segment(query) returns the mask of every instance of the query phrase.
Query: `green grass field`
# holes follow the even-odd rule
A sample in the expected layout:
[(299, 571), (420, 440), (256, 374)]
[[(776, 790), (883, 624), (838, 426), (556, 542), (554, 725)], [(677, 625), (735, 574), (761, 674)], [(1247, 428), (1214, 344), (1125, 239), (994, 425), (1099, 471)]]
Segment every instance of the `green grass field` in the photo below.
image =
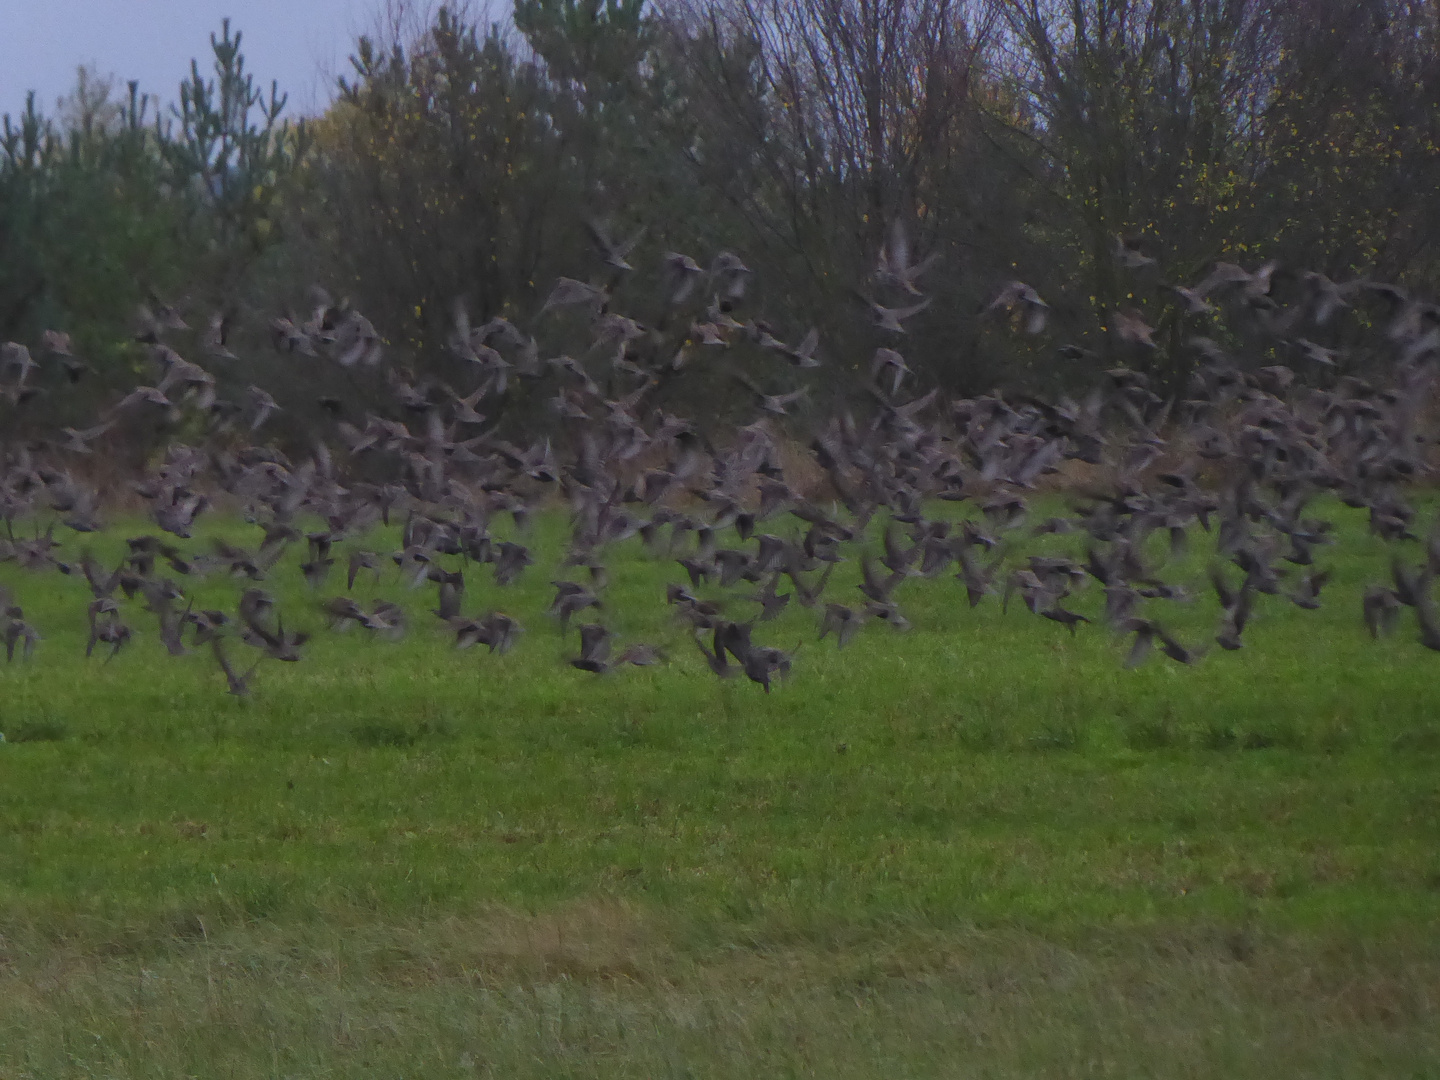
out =
[[(794, 676), (768, 697), (750, 683), (716, 681), (663, 606), (663, 586), (683, 572), (648, 560), (637, 541), (615, 548), (604, 619), (623, 639), (666, 643), (671, 664), (595, 677), (563, 665), (575, 642), (544, 616), (564, 522), (544, 520), (532, 540), (546, 555), (508, 590), (472, 569), (465, 610), (506, 609), (528, 628), (510, 656), (456, 650), (432, 616), (433, 589), (407, 593), (392, 574), (355, 594), (404, 599), (412, 629), (399, 643), (328, 632), (290, 558), (269, 584), (291, 624), (319, 631), (300, 664), (262, 664), (251, 699), (230, 698), (208, 652), (170, 659), (137, 601), (127, 614), (141, 636), (111, 663), (84, 659), (84, 579), (0, 571), (45, 638), (31, 663), (0, 668), (0, 1077), (1440, 1076), (1440, 658), (1416, 643), (1412, 624), (1374, 644), (1359, 620), (1360, 589), (1384, 577), (1387, 552), (1353, 512), (1337, 509), (1343, 542), (1321, 557), (1337, 570), (1318, 613), (1265, 596), (1243, 650), (1184, 669), (1161, 657), (1127, 672), (1123, 645), (1097, 626), (1077, 634), (993, 600), (972, 611), (949, 576), (900, 586), (912, 633), (871, 623), (844, 652), (815, 641), (815, 615), (798, 609), (756, 630), (756, 640), (798, 650)], [(1186, 642), (1208, 640), (1217, 615), (1198, 550), (1188, 571), (1199, 600), (1161, 608)], [(198, 601), (232, 608), (238, 585), (217, 578), (196, 585)], [(124, 528), (93, 542), (103, 561), (119, 553)], [(1076, 606), (1095, 615), (1101, 598), (1092, 586)], [(855, 595), (852, 566), (831, 591)]]

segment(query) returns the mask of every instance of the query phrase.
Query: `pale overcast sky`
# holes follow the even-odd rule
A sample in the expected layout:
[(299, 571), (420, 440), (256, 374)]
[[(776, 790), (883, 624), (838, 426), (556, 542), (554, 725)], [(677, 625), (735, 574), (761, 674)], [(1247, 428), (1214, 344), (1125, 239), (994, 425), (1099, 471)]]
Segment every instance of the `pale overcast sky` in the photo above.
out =
[(290, 91), (290, 112), (316, 112), (330, 100), (334, 76), (349, 71), (347, 59), (356, 34), (372, 29), (383, 0), (0, 0), (0, 112), (16, 114), (23, 109), (26, 91), (33, 89), (44, 112), (53, 113), (56, 100), (73, 87), (77, 64), (93, 64), (101, 73), (114, 74), (121, 92), (127, 79), (139, 79), (141, 89), (168, 103), (176, 100), (178, 83), (188, 72), (191, 58), (198, 58), (207, 74), (210, 66), (209, 34), (219, 31), (224, 16), (243, 33), (242, 50), (249, 70), (268, 91), (270, 79), (279, 79), (281, 91)]

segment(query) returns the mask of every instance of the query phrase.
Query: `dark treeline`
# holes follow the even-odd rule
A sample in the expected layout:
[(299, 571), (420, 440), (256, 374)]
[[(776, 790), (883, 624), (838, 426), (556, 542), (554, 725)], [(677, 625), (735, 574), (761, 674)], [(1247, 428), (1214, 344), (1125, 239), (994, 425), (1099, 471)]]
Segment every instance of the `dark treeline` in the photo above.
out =
[[(537, 338), (541, 356), (560, 351), (539, 313), (559, 277), (605, 288), (615, 310), (674, 335), (717, 297), (709, 278), (679, 307), (667, 253), (686, 253), (707, 269), (720, 252), (735, 252), (754, 273), (736, 311), (751, 344), (762, 333), (792, 344), (820, 329), (811, 399), (863, 396), (880, 336), (863, 296), (923, 296), (928, 307), (905, 324), (904, 357), (921, 382), (951, 393), (1057, 391), (1121, 363), (1177, 388), (1203, 358), (1189, 341), (1210, 337), (1256, 366), (1282, 361), (1283, 341), (1173, 288), (1201, 281), (1218, 261), (1254, 269), (1272, 261), (1275, 307), (1315, 286), (1307, 271), (1341, 282), (1365, 277), (1430, 292), (1440, 266), (1440, 13), (1419, 0), (516, 0), (512, 26), (491, 24), (453, 6), (356, 42), (350, 70), (325, 116), (287, 124), (281, 91), (256, 88), (228, 24), (171, 105), (85, 77), (57, 114), (6, 117), (0, 169), (0, 338), (40, 350), (45, 330), (69, 332), (76, 358), (66, 379), (26, 406), (41, 424), (93, 413), (148, 365), (145, 320), (186, 319), (223, 399), (257, 381), (277, 391), (293, 436), (322, 396), (330, 410), (375, 407), (365, 367), (319, 366), (286, 346), (281, 316), (299, 328), (318, 309), (365, 315), (347, 326), (415, 381), (460, 384), (471, 359), (453, 345), (459, 308), (477, 325), (502, 316)], [(701, 357), (671, 393), (695, 416), (749, 405), (741, 383)], [(1324, 328), (1345, 372), (1366, 363), (1355, 343), (1373, 316), (1359, 304)], [(1027, 282), (1046, 303), (1044, 325), (1022, 301), (1008, 319), (992, 303), (1011, 281)], [(557, 419), (517, 378), (502, 407), (505, 416)], [(663, 375), (672, 359), (646, 356), (643, 335), (618, 354)]]

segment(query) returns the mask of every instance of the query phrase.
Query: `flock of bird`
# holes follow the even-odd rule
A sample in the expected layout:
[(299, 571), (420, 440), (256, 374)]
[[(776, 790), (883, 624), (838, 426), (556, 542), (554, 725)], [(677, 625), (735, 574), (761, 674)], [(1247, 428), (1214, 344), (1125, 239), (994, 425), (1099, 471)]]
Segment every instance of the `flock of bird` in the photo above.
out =
[[(1184, 393), (1166, 399), (1143, 373), (1117, 365), (1084, 397), (1053, 400), (996, 394), (958, 401), (909, 390), (917, 380), (899, 345), (930, 302), (919, 285), (937, 260), (912, 261), (897, 230), (861, 293), (876, 335), (865, 410), (823, 415), (807, 400), (806, 374), (826, 364), (818, 329), (789, 344), (762, 318), (742, 319), (752, 272), (732, 253), (704, 266), (674, 251), (660, 257), (660, 320), (648, 326), (611, 308), (639, 238), (616, 244), (599, 223), (592, 227), (603, 268), (592, 280), (560, 279), (527, 330), (502, 317), (475, 327), (457, 303), (448, 353), (475, 380), (462, 390), (388, 364), (385, 343), (365, 316), (317, 289), (310, 316), (285, 315), (270, 323), (270, 345), (298, 365), (334, 365), (369, 377), (381, 401), (362, 418), (321, 397), (330, 427), (300, 456), (259, 440), (285, 406), (258, 384), (224, 397), (220, 389), (245, 382), (226, 313), (192, 331), (183, 313), (157, 300), (139, 310), (135, 335), (154, 363), (155, 379), (121, 396), (91, 424), (32, 440), (3, 434), (38, 396), (91, 374), (66, 333), (46, 332), (35, 352), (17, 342), (0, 345), (0, 563), (19, 568), (0, 589), (0, 630), (8, 661), (28, 660), (43, 638), (21, 601), (30, 574), (67, 574), (87, 598), (88, 654), (115, 658), (147, 619), (170, 655), (208, 649), (231, 694), (248, 694), (261, 663), (301, 661), (310, 637), (296, 619), (395, 639), (409, 629), (404, 606), (357, 600), (357, 589), (390, 574), (434, 594), (433, 615), (453, 646), (507, 653), (525, 632), (513, 614), (469, 608), (466, 587), (484, 572), (502, 589), (532, 570), (537, 555), (522, 541), (535, 513), (568, 507), (569, 533), (547, 615), (575, 645), (569, 664), (596, 675), (670, 659), (657, 644), (620, 640), (605, 623), (608, 551), (633, 537), (674, 573), (662, 596), (709, 669), (722, 679), (741, 674), (766, 690), (791, 673), (796, 653), (759, 640), (791, 603), (813, 610), (818, 636), (844, 649), (870, 621), (908, 630), (903, 593), (923, 580), (973, 608), (992, 596), (1075, 633), (1096, 622), (1129, 644), (1125, 664), (1142, 664), (1156, 647), (1173, 662), (1194, 664), (1210, 644), (1179, 639), (1165, 610), (1195, 597), (1178, 565), (1196, 528), (1215, 533), (1208, 579), (1223, 612), (1213, 644), (1239, 650), (1260, 596), (1314, 610), (1331, 574), (1316, 564), (1335, 526), (1312, 511), (1322, 494), (1367, 513), (1370, 531), (1393, 546), (1390, 577), (1366, 589), (1361, 615), (1374, 636), (1390, 633), (1409, 606), (1425, 646), (1440, 651), (1440, 621), (1430, 594), (1440, 563), (1440, 535), (1420, 529), (1406, 490), (1429, 473), (1430, 397), (1440, 352), (1440, 309), (1390, 285), (1219, 263), (1196, 286), (1171, 286), (1182, 321), (1224, 312), (1252, 335), (1242, 358), (1203, 335), (1188, 340), (1197, 361)], [(133, 485), (156, 528), (129, 538), (119, 563), (103, 567), (85, 546), (107, 507), (84, 467), (107, 440), (131, 438), (139, 422), (202, 433), (196, 445), (172, 441)], [(753, 416), (722, 438), (656, 404), (671, 381), (699, 364), (728, 371), (753, 400)], [(1052, 309), (1027, 283), (1000, 286), (982, 314), (1020, 333), (1044, 334)], [(550, 394), (551, 435), (501, 438), (506, 405), (520, 383)], [(1380, 342), (1363, 378), (1348, 372), (1345, 352), (1319, 344), (1357, 307)], [(296, 563), (316, 599), (287, 623), (265, 582), (284, 563)], [(225, 506), (242, 512), (255, 540), (194, 542), (196, 520)], [(1117, 348), (1141, 357), (1156, 346), (1141, 312), (1125, 308), (1110, 315)], [(197, 608), (192, 582), (222, 576), (237, 583), (229, 609)], [(1039, 520), (1031, 498), (1061, 472), (1070, 514)], [(1074, 556), (1025, 553), (1033, 536), (1075, 533)], [(1114, 257), (1125, 273), (1153, 274), (1155, 261), (1120, 239)], [(576, 352), (543, 359), (538, 337), (577, 332)], [(380, 523), (402, 527), (395, 551), (372, 550)], [(859, 588), (831, 580), (844, 562), (859, 564)], [(1104, 604), (1084, 615), (1077, 593), (1093, 586)], [(512, 540), (493, 535), (499, 517), (513, 517)], [(1253, 359), (1292, 355), (1292, 367)]]

